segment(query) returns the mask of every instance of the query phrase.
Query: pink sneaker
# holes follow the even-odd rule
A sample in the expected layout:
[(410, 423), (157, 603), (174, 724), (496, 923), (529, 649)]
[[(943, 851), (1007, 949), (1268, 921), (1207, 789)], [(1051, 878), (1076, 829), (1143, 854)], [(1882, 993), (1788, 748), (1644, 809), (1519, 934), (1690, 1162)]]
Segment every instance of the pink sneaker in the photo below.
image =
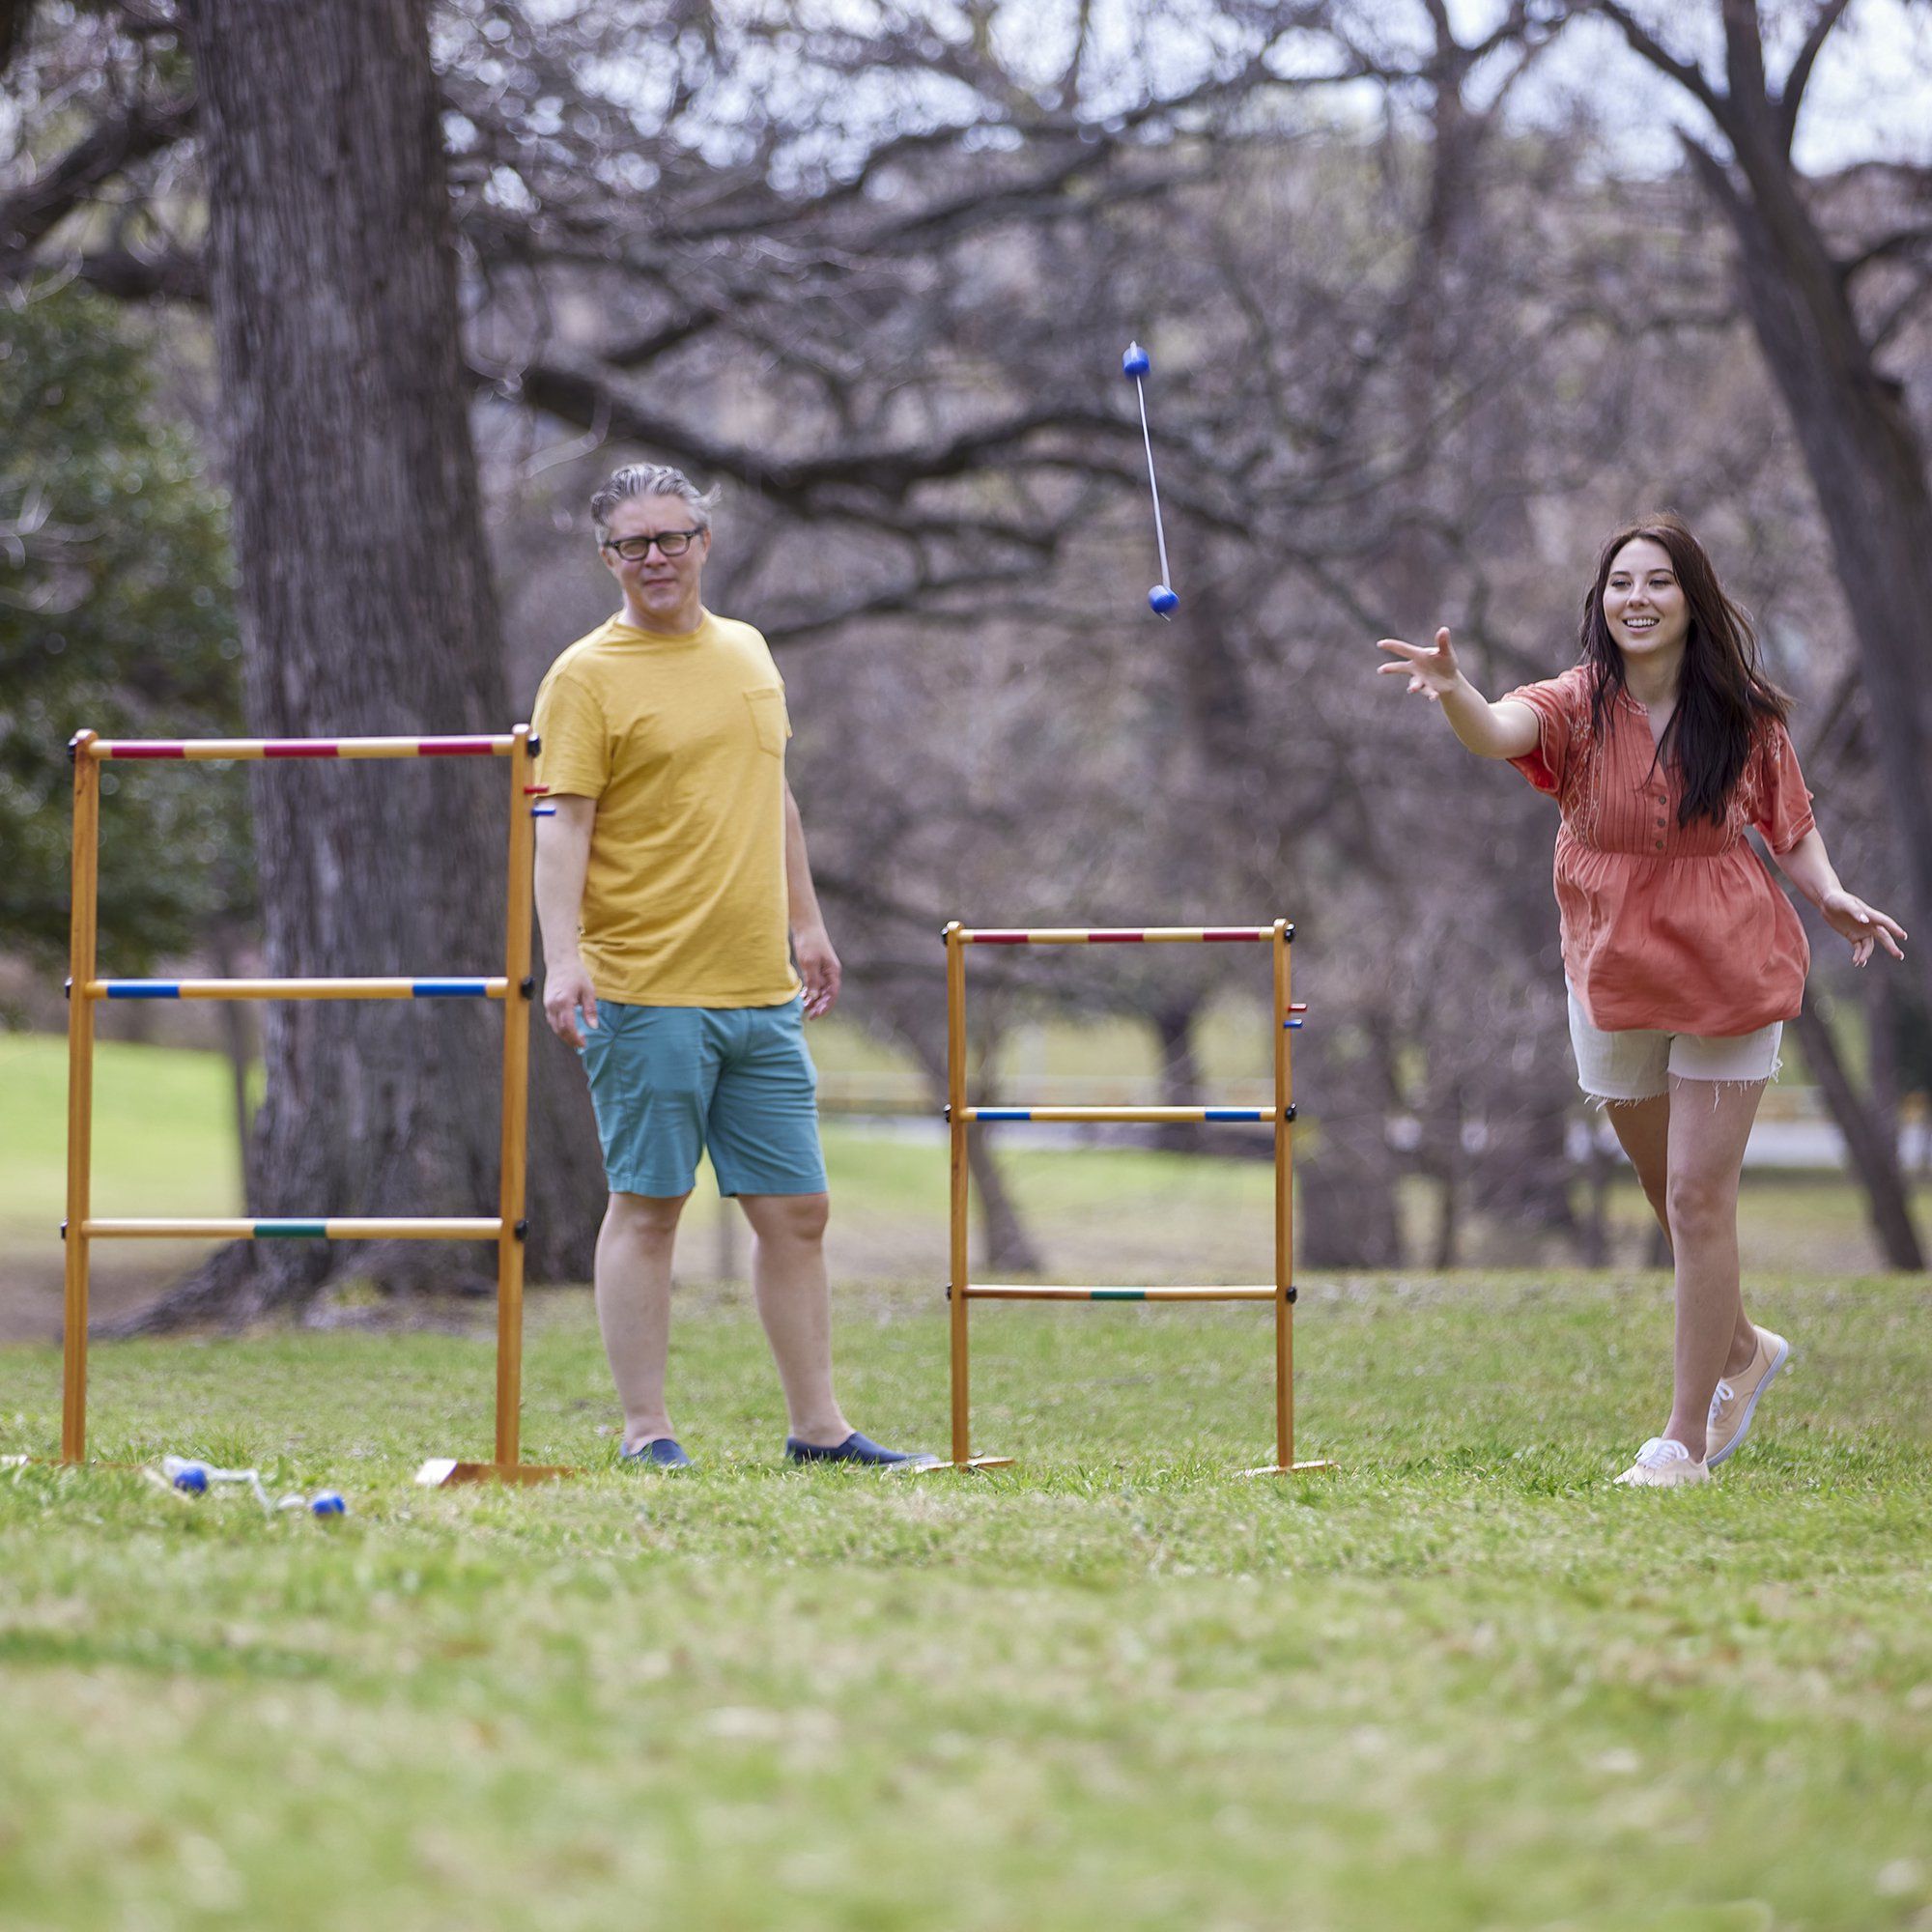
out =
[(1761, 1326), (1756, 1329), (1756, 1350), (1750, 1364), (1739, 1375), (1719, 1379), (1712, 1401), (1707, 1433), (1707, 1464), (1713, 1466), (1726, 1460), (1741, 1445), (1749, 1431), (1756, 1405), (1767, 1386), (1791, 1358), (1790, 1346), (1785, 1339)]

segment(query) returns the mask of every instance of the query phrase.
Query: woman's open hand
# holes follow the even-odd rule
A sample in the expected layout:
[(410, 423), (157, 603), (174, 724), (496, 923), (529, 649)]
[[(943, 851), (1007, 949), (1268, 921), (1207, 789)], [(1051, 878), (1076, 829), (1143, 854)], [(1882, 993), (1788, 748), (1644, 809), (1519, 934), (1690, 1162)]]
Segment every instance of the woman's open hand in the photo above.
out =
[(1903, 959), (1902, 944), (1908, 936), (1904, 929), (1889, 916), (1846, 891), (1839, 889), (1826, 893), (1818, 903), (1819, 912), (1833, 930), (1851, 942), (1854, 965), (1864, 966), (1880, 944), (1896, 959)]
[(1436, 703), (1456, 686), (1462, 674), (1452, 646), (1450, 631), (1445, 627), (1437, 630), (1433, 647), (1416, 646), (1398, 639), (1380, 639), (1377, 648), (1393, 654), (1395, 661), (1384, 663), (1378, 668), (1378, 675), (1407, 675), (1407, 692), (1422, 695)]

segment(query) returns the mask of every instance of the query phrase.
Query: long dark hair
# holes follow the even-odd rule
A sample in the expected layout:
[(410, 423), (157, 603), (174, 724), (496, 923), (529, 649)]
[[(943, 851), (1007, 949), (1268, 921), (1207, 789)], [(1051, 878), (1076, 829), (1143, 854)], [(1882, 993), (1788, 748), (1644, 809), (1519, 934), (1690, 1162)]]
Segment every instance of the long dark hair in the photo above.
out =
[(1592, 696), (1591, 733), (1602, 744), (1617, 698), (1626, 688), (1623, 653), (1612, 637), (1603, 608), (1604, 590), (1617, 554), (1633, 540), (1649, 539), (1668, 554), (1688, 604), (1690, 622), (1682, 665), (1677, 704), (1656, 754), (1681, 776), (1680, 827), (1702, 815), (1721, 825), (1731, 797), (1750, 757), (1754, 738), (1766, 721), (1784, 722), (1792, 700), (1759, 670), (1757, 636), (1747, 612), (1724, 592), (1708, 554), (1679, 516), (1666, 512), (1644, 518), (1612, 533), (1602, 549), (1592, 585), (1584, 600), (1580, 633), (1581, 657), (1598, 672)]

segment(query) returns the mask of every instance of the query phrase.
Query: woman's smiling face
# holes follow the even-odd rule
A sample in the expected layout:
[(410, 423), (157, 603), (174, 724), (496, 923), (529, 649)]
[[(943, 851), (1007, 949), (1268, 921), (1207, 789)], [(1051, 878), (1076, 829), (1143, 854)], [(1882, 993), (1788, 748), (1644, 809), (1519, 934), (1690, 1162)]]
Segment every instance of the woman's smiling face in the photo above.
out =
[(1689, 603), (1667, 550), (1654, 539), (1638, 537), (1622, 546), (1613, 559), (1602, 592), (1603, 611), (1613, 639), (1628, 658), (1654, 660), (1670, 658), (1683, 650), (1690, 624)]

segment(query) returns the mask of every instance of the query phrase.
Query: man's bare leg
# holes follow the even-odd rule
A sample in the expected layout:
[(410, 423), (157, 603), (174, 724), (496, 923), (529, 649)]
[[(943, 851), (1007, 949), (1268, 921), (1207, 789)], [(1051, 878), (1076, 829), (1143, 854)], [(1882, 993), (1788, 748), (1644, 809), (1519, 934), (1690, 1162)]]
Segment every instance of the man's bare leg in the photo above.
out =
[(819, 1448), (837, 1446), (854, 1433), (838, 1406), (832, 1388), (830, 1296), (823, 1243), (830, 1200), (823, 1192), (810, 1195), (743, 1195), (738, 1200), (753, 1234), (752, 1276), (758, 1310), (780, 1375), (789, 1415), (789, 1435)]
[(612, 1192), (599, 1235), (595, 1260), (595, 1299), (604, 1344), (624, 1414), (623, 1449), (630, 1452), (652, 1439), (673, 1435), (666, 1405), (665, 1383), (668, 1343), (673, 1248), (679, 1216), (688, 1197), (651, 1197)]

